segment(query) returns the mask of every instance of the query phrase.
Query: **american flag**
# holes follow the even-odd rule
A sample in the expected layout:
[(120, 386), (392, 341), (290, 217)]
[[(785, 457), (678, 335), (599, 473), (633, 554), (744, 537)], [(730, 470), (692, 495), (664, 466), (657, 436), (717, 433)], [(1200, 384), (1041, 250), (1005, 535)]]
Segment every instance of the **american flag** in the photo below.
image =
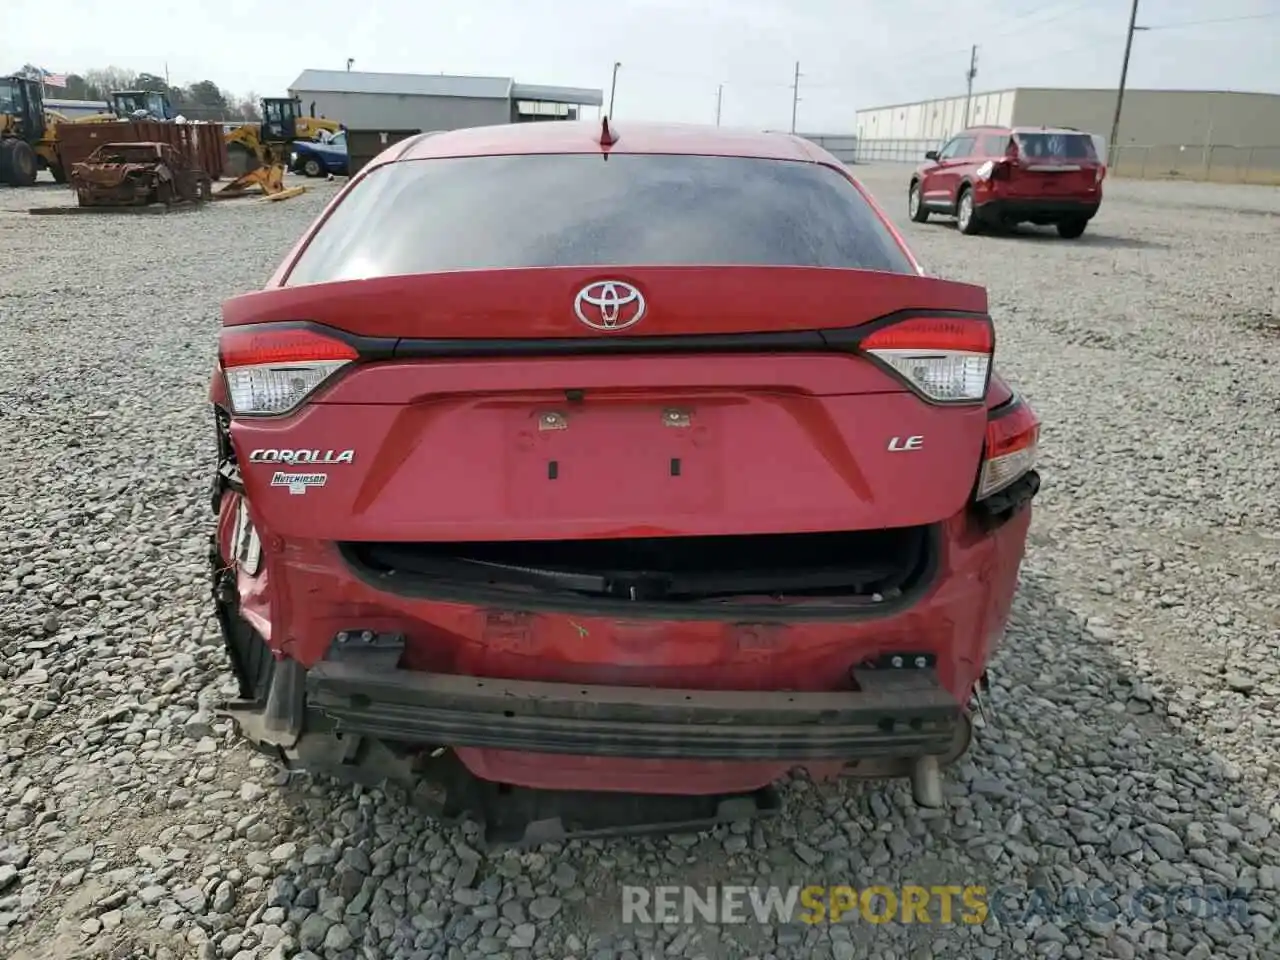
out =
[(41, 71), (43, 83), (49, 86), (65, 88), (67, 85), (67, 75), (63, 74), (55, 74), (42, 69)]

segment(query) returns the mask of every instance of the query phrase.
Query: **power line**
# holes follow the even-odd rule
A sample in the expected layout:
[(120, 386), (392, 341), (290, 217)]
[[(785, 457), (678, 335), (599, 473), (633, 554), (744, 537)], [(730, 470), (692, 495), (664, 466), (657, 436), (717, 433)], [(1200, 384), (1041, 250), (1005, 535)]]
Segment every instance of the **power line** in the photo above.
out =
[[(1087, 0), (1078, 0), (1078, 2), (1070, 3), (1053, 16), (1042, 20), (1034, 20), (1012, 30), (1004, 31), (998, 31), (994, 33), (983, 32), (984, 38), (988, 40), (1011, 36), (1027, 29), (1043, 26), (1060, 20), (1086, 5)], [(1042, 7), (1029, 13), (1011, 18), (1009, 23), (1014, 23), (1028, 16), (1049, 11), (1053, 7)]]
[[(865, 88), (865, 84), (850, 80), (825, 79), (800, 73), (798, 61), (792, 82), (757, 80), (720, 80), (712, 75), (642, 66), (631, 66), (631, 72), (652, 77), (708, 84), (717, 88), (717, 100), (721, 100), (723, 87), (752, 90), (787, 90), (791, 93), (793, 117), (798, 111), (800, 77), (805, 77), (806, 89), (834, 91), (851, 91)], [(1046, 5), (1010, 17), (1003, 23), (1013, 29), (999, 30), (1000, 22), (994, 25), (998, 29), (993, 33), (984, 32), (984, 36), (994, 39), (1007, 37), (1053, 23), (1085, 6), (1086, 2), (1072, 2), (1061, 7)], [(1135, 30), (1152, 31), (1245, 22), (1280, 17), (1280, 11), (1265, 13), (1200, 19), (1133, 27)], [(1037, 50), (1025, 56), (997, 57), (994, 63), (1000, 68), (1032, 61), (1042, 62), (1047, 54), (1058, 54), (1117, 40), (1099, 36), (1063, 47)], [(916, 80), (934, 77), (940, 80), (952, 69), (939, 61), (949, 53), (969, 53), (971, 57), (970, 69), (976, 73), (975, 46), (945, 51), (931, 51), (933, 64), (922, 71), (912, 70)], [(1029, 19), (1055, 10), (1054, 16), (1037, 20)], [(903, 61), (915, 59), (914, 54)], [(1126, 53), (1131, 49), (1126, 41)], [(1127, 74), (1127, 66), (1121, 69)], [(971, 83), (966, 73), (967, 84)]]
[(1181, 21), (1165, 24), (1159, 24), (1145, 27), (1146, 30), (1155, 30), (1174, 29), (1193, 26), (1212, 25), (1274, 18), (1280, 16), (1280, 11), (1266, 13), (1187, 21)]

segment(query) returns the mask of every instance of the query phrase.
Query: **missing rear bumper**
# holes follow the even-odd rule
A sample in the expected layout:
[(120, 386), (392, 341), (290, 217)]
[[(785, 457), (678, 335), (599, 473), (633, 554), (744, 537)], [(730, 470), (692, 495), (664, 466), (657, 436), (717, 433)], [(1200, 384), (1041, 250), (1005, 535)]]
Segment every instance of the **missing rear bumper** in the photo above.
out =
[[(224, 607), (224, 630), (230, 623), (241, 662), (267, 662), (272, 668), (255, 674), (251, 695), (225, 705), (220, 714), (233, 719), (243, 737), (286, 768), (376, 787), (391, 783), (403, 788), (425, 812), (448, 824), (470, 817), (480, 822), (489, 849), (604, 836), (695, 831), (778, 813), (782, 804), (774, 786), (741, 792), (693, 796), (612, 791), (538, 790), (480, 779), (463, 764), (451, 747), (494, 747), (532, 753), (691, 760), (784, 761), (795, 768), (820, 759), (843, 761), (846, 774), (857, 777), (916, 776), (922, 762), (934, 771), (962, 754), (969, 740), (968, 715), (939, 683), (928, 657), (920, 669), (884, 667), (854, 671), (857, 690), (833, 693), (698, 691), (538, 683), (420, 673), (395, 667), (399, 636), (351, 632), (331, 650), (331, 658), (308, 671), (293, 660), (273, 661), (263, 642), (238, 616)], [(936, 774), (921, 781), (932, 789), (916, 794), (928, 800), (940, 791)]]
[(1011, 199), (998, 198), (989, 200), (977, 206), (976, 210), (982, 217), (993, 220), (1004, 219), (1043, 220), (1047, 223), (1070, 219), (1093, 219), (1100, 207), (1100, 201), (1092, 200), (1061, 198)]

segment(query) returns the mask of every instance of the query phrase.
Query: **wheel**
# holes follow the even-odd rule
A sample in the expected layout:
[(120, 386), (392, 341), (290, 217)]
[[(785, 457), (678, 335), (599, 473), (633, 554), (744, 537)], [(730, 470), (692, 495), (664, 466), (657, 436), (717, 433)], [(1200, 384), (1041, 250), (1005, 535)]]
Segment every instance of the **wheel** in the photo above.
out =
[(1060, 236), (1065, 239), (1074, 239), (1080, 237), (1085, 231), (1089, 220), (1082, 218), (1073, 218), (1073, 219), (1062, 221), (1057, 224), (1056, 228)]
[(33, 148), (24, 141), (15, 141), (11, 151), (10, 162), (12, 174), (9, 182), (14, 186), (21, 187), (34, 185), (37, 179), (39, 168), (38, 158)]
[(38, 158), (32, 147), (24, 141), (11, 139), (0, 144), (0, 180), (14, 187), (32, 186), (36, 181), (39, 168)]
[(910, 218), (913, 222), (922, 223), (927, 222), (929, 218), (929, 211), (922, 201), (920, 181), (912, 181), (909, 190), (909, 208)]
[(307, 177), (314, 178), (320, 177), (325, 173), (322, 165), (319, 160), (313, 157), (307, 157), (302, 165), (303, 172)]
[(957, 201), (956, 216), (958, 228), (962, 234), (970, 235), (977, 234), (982, 227), (974, 206), (972, 190), (968, 186), (962, 187)]

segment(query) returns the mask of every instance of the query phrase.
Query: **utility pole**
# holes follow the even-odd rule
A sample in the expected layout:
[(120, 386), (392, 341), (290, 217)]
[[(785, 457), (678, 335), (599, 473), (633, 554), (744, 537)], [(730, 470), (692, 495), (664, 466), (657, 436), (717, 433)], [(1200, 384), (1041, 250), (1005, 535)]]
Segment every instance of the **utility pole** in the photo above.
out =
[(716, 127), (720, 126), (721, 122), (721, 112), (723, 88), (724, 84), (722, 82), (718, 88), (716, 102)]
[(966, 75), (967, 85), (967, 89), (963, 128), (969, 127), (971, 101), (973, 86), (973, 82), (977, 74), (977, 46), (976, 44), (971, 47), (971, 58), (969, 68)]
[(1132, 0), (1132, 2), (1125, 47), (1112, 127), (1108, 146), (1110, 155), (1110, 160), (1113, 165), (1118, 157), (1117, 148), (1117, 141), (1132, 44), (1135, 31), (1147, 28), (1135, 26), (1139, 0)]
[(346, 68), (347, 72), (350, 72), (354, 62), (354, 58), (347, 58), (346, 63)]
[(791, 127), (791, 133), (795, 135), (796, 129), (796, 118), (799, 99), (798, 93), (799, 85), (799, 80), (801, 76), (800, 69), (800, 62), (796, 61), (795, 66), (793, 86), (793, 97)]
[(614, 113), (614, 102), (616, 91), (617, 74), (621, 64), (620, 62), (615, 62), (613, 68), (610, 94), (608, 115), (609, 119), (613, 119)]

